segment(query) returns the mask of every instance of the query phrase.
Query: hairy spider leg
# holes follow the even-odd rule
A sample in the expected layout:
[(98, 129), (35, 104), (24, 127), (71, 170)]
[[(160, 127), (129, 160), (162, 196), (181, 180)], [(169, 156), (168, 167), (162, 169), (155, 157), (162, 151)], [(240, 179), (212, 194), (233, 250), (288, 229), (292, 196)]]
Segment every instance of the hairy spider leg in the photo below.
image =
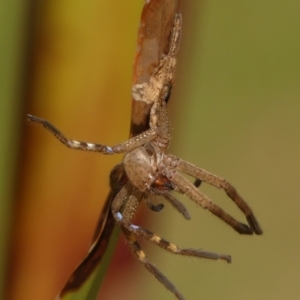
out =
[(61, 142), (66, 146), (72, 149), (97, 152), (105, 154), (118, 154), (128, 152), (143, 145), (148, 142), (149, 142), (157, 137), (157, 133), (156, 133), (155, 129), (150, 129), (124, 142), (111, 147), (105, 145), (93, 143), (79, 141), (67, 138), (64, 134), (48, 121), (38, 117), (28, 114), (27, 117), (27, 122), (37, 123), (41, 125), (51, 133)]
[[(28, 114), (27, 117), (27, 121), (31, 123), (36, 123), (41, 125), (51, 133), (61, 142), (66, 146), (72, 149), (78, 150), (98, 152), (105, 154), (117, 154), (126, 152), (134, 149), (139, 147), (145, 143), (150, 141), (156, 137), (155, 130), (151, 129), (125, 142), (112, 147), (107, 146), (105, 145), (78, 141), (66, 138), (64, 134), (48, 121), (38, 117)], [(183, 204), (179, 202), (176, 198), (166, 192), (163, 196), (170, 202), (172, 206), (180, 212), (186, 219), (190, 219), (189, 214)], [(150, 202), (149, 198), (145, 198), (146, 203), (150, 209), (157, 212), (163, 209), (163, 204), (154, 205)]]
[(157, 280), (164, 285), (166, 289), (170, 291), (177, 299), (181, 300), (185, 300), (185, 299), (172, 282), (156, 267), (151, 263), (149, 261), (141, 247), (132, 233), (126, 230), (126, 228), (122, 227), (122, 231), (128, 243), (134, 254), (142, 265), (153, 275), (154, 275)]
[(179, 299), (184, 299), (173, 284), (155, 267), (148, 261), (144, 252), (141, 248), (136, 239), (136, 235), (142, 237), (160, 247), (174, 254), (204, 258), (216, 260), (221, 259), (231, 263), (231, 257), (228, 255), (223, 255), (198, 249), (181, 249), (175, 245), (156, 235), (150, 231), (139, 226), (130, 223), (143, 196), (142, 192), (137, 190), (133, 190), (129, 183), (127, 183), (115, 198), (112, 204), (112, 212), (116, 222), (121, 227), (126, 239), (129, 243), (134, 253), (142, 264), (171, 292)]
[[(238, 207), (245, 215), (249, 225), (255, 234), (259, 235), (262, 234), (262, 230), (251, 209), (244, 199), (240, 196), (235, 188), (228, 182), (223, 178), (211, 173), (188, 162), (180, 159), (175, 158), (177, 159), (176, 169), (181, 171), (211, 185), (220, 189), (223, 189), (228, 196)], [(168, 154), (171, 160), (174, 160), (174, 156)]]
[[(176, 62), (177, 64), (176, 56), (179, 46), (181, 33), (182, 21), (181, 14), (175, 14), (173, 26), (169, 40), (169, 49), (167, 54), (163, 54), (158, 65), (154, 70), (148, 82), (137, 84), (132, 87), (132, 95), (135, 100), (144, 102), (152, 105), (150, 112), (150, 118), (149, 125), (151, 129), (155, 128), (160, 132), (157, 132), (159, 137), (165, 142), (164, 149), (168, 147), (169, 134), (169, 129), (167, 113), (161, 113), (162, 106), (165, 106), (170, 96), (173, 82), (175, 76)], [(162, 109), (166, 111), (166, 108)]]
[(158, 236), (152, 232), (137, 225), (131, 224), (132, 218), (136, 211), (139, 205), (140, 201), (143, 197), (143, 193), (136, 190), (132, 190), (132, 187), (128, 185), (124, 187), (116, 197), (112, 205), (112, 211), (117, 223), (122, 226), (126, 227), (127, 230), (136, 235), (144, 238), (148, 240), (158, 246), (174, 254), (178, 254), (182, 255), (198, 257), (211, 259), (215, 260), (222, 259), (231, 262), (231, 257), (228, 255), (224, 255), (206, 251), (199, 249), (181, 249), (177, 246)]
[[(186, 300), (183, 296), (166, 276), (148, 260), (145, 253), (142, 249), (135, 237), (135, 235), (126, 229), (125, 223), (128, 224), (134, 212), (132, 208), (133, 207), (137, 208), (138, 204), (141, 200), (137, 198), (143, 196), (138, 190), (136, 195), (131, 194), (129, 197), (129, 192), (127, 189), (131, 189), (128, 182), (121, 190), (114, 200), (112, 204), (112, 211), (115, 218), (116, 223), (118, 223), (121, 228), (124, 235), (128, 243), (134, 254), (142, 265), (160, 282), (165, 286), (165, 288), (175, 295), (177, 299), (182, 300)], [(123, 211), (124, 217), (119, 211), (124, 204)]]
[(208, 210), (229, 225), (238, 232), (242, 234), (253, 234), (252, 229), (247, 225), (240, 222), (236, 220), (222, 209), (218, 206), (213, 203), (210, 198), (205, 195), (191, 183), (191, 182), (176, 171), (170, 171), (166, 170), (166, 175), (178, 188), (192, 200), (194, 201), (203, 208)]
[(185, 219), (190, 220), (191, 218), (189, 213), (183, 204), (176, 198), (170, 193), (163, 193), (162, 196), (167, 200), (168, 200), (171, 205), (179, 212), (180, 212)]

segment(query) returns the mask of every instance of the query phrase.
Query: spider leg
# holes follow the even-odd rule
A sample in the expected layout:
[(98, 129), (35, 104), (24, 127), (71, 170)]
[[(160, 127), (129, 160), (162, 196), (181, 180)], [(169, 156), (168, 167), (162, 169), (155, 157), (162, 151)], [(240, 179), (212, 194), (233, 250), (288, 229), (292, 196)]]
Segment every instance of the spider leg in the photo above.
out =
[(158, 236), (144, 228), (131, 224), (132, 218), (137, 208), (141, 198), (144, 195), (139, 191), (134, 191), (129, 197), (124, 208), (122, 214), (120, 211), (126, 198), (128, 194), (126, 189), (124, 186), (114, 200), (112, 206), (112, 212), (116, 222), (123, 228), (135, 235), (142, 237), (164, 249), (174, 254), (179, 254), (181, 255), (198, 257), (216, 260), (219, 259), (226, 260), (227, 262), (231, 262), (231, 257), (228, 255), (224, 255), (211, 252), (205, 251), (198, 249), (182, 249)]
[[(174, 254), (177, 254), (187, 256), (217, 260), (219, 259), (227, 261), (229, 264), (231, 261), (231, 256), (229, 255), (218, 254), (213, 252), (205, 251), (200, 249), (186, 248), (181, 249), (179, 247), (156, 235), (152, 232), (146, 229), (136, 225), (132, 224), (123, 224), (124, 227), (134, 235), (142, 237), (160, 247)], [(120, 214), (118, 218), (121, 218)]]
[(218, 206), (214, 204), (211, 200), (198, 189), (188, 180), (176, 171), (169, 175), (170, 180), (182, 191), (191, 199), (205, 209), (208, 209), (212, 213), (221, 219), (229, 225), (238, 232), (242, 234), (253, 234), (252, 230), (249, 226), (238, 221), (228, 214)]
[[(137, 210), (138, 207), (143, 195), (139, 190), (134, 190), (134, 189), (130, 182), (127, 182), (121, 189), (117, 195), (115, 197), (112, 202), (111, 206), (111, 210), (116, 223), (122, 226), (124, 222), (125, 223), (127, 224), (131, 223), (133, 216)], [(121, 215), (121, 219), (117, 216)], [(121, 220), (122, 222), (119, 221)]]
[(172, 195), (173, 194), (168, 193), (164, 193), (162, 196), (167, 200), (168, 200), (173, 207), (179, 212), (182, 214), (185, 219), (190, 220), (191, 218), (189, 213), (183, 204)]
[(155, 129), (150, 129), (124, 142), (111, 147), (105, 145), (85, 142), (69, 139), (59, 130), (55, 127), (48, 121), (38, 117), (28, 114), (27, 117), (27, 123), (37, 123), (41, 125), (51, 133), (61, 142), (66, 146), (72, 149), (76, 149), (80, 150), (89, 151), (99, 152), (105, 154), (113, 154), (124, 153), (132, 150), (139, 147), (152, 140), (156, 138), (157, 134)]
[(164, 208), (164, 204), (160, 204), (154, 205), (151, 198), (152, 198), (150, 193), (145, 195), (144, 196), (143, 198), (146, 204), (152, 211), (159, 212)]
[[(190, 218), (189, 212), (187, 210), (184, 205), (171, 194), (169, 193), (163, 193), (162, 195), (165, 199), (169, 201), (169, 202), (176, 210), (182, 214), (185, 219), (189, 220)], [(152, 210), (156, 212), (160, 212), (164, 207), (164, 204), (153, 205), (152, 198), (158, 195), (154, 195), (150, 193), (147, 193), (143, 198), (148, 207)]]
[[(190, 220), (191, 218), (189, 213), (183, 204), (172, 195), (173, 194), (168, 193), (164, 193), (163, 196), (165, 199), (169, 201), (171, 205), (181, 213), (185, 219)], [(197, 179), (194, 182), (194, 186), (198, 187), (202, 184), (201, 180)], [(178, 189), (177, 188), (177, 192), (182, 193), (184, 193)], [(176, 191), (176, 186), (175, 189)]]
[(184, 300), (185, 299), (182, 294), (178, 291), (172, 282), (158, 269), (151, 263), (149, 261), (146, 256), (144, 252), (141, 248), (134, 235), (134, 234), (127, 230), (125, 227), (121, 226), (122, 228), (123, 233), (131, 248), (133, 252), (138, 259), (141, 264), (152, 274), (153, 274), (158, 281), (164, 285), (166, 289), (167, 289), (176, 296), (176, 298), (180, 300)]
[[(117, 195), (113, 201), (111, 207), (114, 218), (116, 222), (120, 226), (125, 237), (134, 253), (138, 259), (148, 271), (152, 274), (172, 293), (180, 300), (184, 300), (184, 298), (180, 292), (176, 288), (163, 273), (162, 273), (152, 264), (148, 260), (145, 254), (136, 239), (134, 234), (130, 232), (127, 227), (131, 221), (134, 214), (142, 197), (143, 197), (143, 193), (137, 190), (133, 190), (129, 196), (130, 183), (126, 183)], [(123, 214), (120, 213), (120, 211), (123, 207)]]
[(175, 159), (177, 162), (176, 169), (194, 177), (200, 180), (220, 189), (223, 189), (226, 193), (233, 201), (245, 215), (249, 225), (253, 231), (255, 233), (259, 235), (262, 234), (262, 230), (251, 209), (244, 199), (241, 197), (233, 186), (223, 178), (218, 176), (211, 173), (188, 162), (184, 161), (180, 159), (178, 160), (175, 156), (169, 155), (169, 159)]

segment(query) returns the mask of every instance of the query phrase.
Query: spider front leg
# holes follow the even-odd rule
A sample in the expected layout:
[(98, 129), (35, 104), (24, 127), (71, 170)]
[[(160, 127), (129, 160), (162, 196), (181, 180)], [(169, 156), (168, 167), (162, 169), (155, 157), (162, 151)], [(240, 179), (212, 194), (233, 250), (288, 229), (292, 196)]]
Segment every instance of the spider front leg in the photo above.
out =
[(176, 171), (172, 170), (164, 170), (166, 176), (178, 187), (180, 191), (187, 195), (190, 199), (194, 201), (203, 208), (208, 210), (215, 215), (221, 219), (229, 225), (238, 232), (242, 234), (253, 234), (252, 229), (247, 225), (238, 221), (228, 214), (218, 206), (214, 204), (211, 200), (198, 189), (188, 180)]
[(233, 201), (245, 215), (249, 225), (254, 233), (259, 235), (262, 234), (262, 230), (258, 222), (251, 209), (244, 199), (240, 196), (234, 187), (228, 182), (225, 179), (211, 173), (188, 162), (177, 158), (171, 155), (168, 155), (171, 160), (176, 162), (176, 169), (183, 172), (211, 185), (220, 189), (223, 189), (226, 193)]
[(27, 123), (36, 123), (41, 125), (51, 133), (61, 142), (66, 146), (72, 149), (99, 152), (105, 154), (116, 154), (128, 152), (143, 145), (148, 142), (156, 138), (157, 134), (154, 129), (150, 129), (124, 142), (111, 147), (105, 145), (93, 143), (84, 142), (71, 139), (69, 139), (59, 130), (48, 121), (38, 117), (28, 114), (27, 117)]

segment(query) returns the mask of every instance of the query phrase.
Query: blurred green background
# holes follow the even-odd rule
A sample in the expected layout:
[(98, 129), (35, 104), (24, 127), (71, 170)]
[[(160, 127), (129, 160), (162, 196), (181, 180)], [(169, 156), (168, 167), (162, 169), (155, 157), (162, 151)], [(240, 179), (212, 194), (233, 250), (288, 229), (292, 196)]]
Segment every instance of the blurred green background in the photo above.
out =
[[(172, 130), (171, 153), (226, 178), (236, 187), (253, 209), (264, 231), (264, 236), (240, 236), (208, 212), (199, 208), (186, 197), (182, 197), (192, 216), (192, 221), (186, 221), (167, 204), (160, 214), (143, 210), (138, 222), (181, 247), (194, 247), (232, 255), (233, 263), (214, 262), (174, 256), (147, 243), (143, 243), (149, 258), (174, 283), (187, 299), (298, 299), (300, 294), (300, 238), (300, 211), (298, 182), (300, 162), (300, 57), (300, 7), (298, 1), (183, 1), (183, 29), (176, 80), (170, 104), (170, 118)], [(126, 139), (129, 131), (131, 74), (138, 26), (143, 1), (94, 1), (82, 3), (78, 1), (42, 1), (29, 15), (30, 8), (20, 2), (3, 3), (2, 15), (15, 17), (0, 18), (5, 26), (1, 26), (1, 134), (1, 218), (4, 223), (13, 206), (13, 221), (3, 224), (2, 228), (12, 228), (9, 237), (1, 230), (1, 261), (8, 264), (8, 274), (2, 276), (2, 286), (6, 285), (7, 293), (4, 299), (52, 299), (87, 250), (101, 206), (108, 189), (108, 174), (110, 169), (122, 156), (107, 157), (91, 153), (82, 153), (66, 149), (40, 128), (25, 125), (25, 113), (29, 112), (48, 119), (69, 136), (81, 140), (100, 142), (112, 145)], [(172, 295), (167, 291), (134, 260), (122, 237), (117, 252), (99, 297), (103, 299), (173, 299)], [(242, 216), (224, 193), (203, 185), (202, 190), (227, 211), (243, 221)], [(24, 26), (32, 16), (35, 20), (26, 36)], [(26, 41), (29, 45), (29, 50), (20, 46)], [(16, 67), (16, 57), (24, 59)], [(14, 43), (7, 43), (8, 37), (15, 38)], [(24, 130), (23, 139), (16, 139)], [(5, 255), (8, 248), (10, 256)]]

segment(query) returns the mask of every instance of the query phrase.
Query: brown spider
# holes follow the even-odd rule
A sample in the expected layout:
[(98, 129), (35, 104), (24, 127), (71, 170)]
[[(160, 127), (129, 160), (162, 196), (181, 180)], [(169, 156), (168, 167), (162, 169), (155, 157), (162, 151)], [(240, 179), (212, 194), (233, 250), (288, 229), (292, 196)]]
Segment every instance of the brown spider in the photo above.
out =
[[(176, 254), (213, 259), (221, 259), (231, 263), (231, 256), (195, 249), (182, 249), (147, 230), (139, 226), (132, 224), (132, 219), (141, 200), (144, 200), (150, 209), (160, 211), (164, 205), (153, 205), (151, 198), (155, 195), (163, 195), (186, 219), (190, 218), (184, 206), (169, 193), (173, 190), (185, 194), (203, 208), (208, 210), (241, 234), (262, 234), (262, 231), (251, 209), (232, 185), (222, 178), (192, 164), (166, 153), (170, 140), (169, 125), (166, 104), (170, 96), (176, 65), (176, 58), (181, 32), (181, 14), (176, 14), (169, 44), (169, 52), (162, 56), (148, 83), (137, 84), (133, 86), (132, 91), (133, 98), (137, 101), (143, 101), (151, 105), (149, 125), (150, 129), (120, 144), (110, 147), (106, 145), (82, 142), (66, 138), (60, 131), (47, 121), (28, 114), (28, 122), (39, 123), (48, 130), (68, 148), (98, 152), (105, 154), (115, 154), (124, 153), (123, 162), (115, 167), (111, 173), (111, 187), (115, 194), (111, 207), (112, 213), (116, 222), (121, 228), (132, 250), (142, 264), (170, 291), (179, 299), (185, 299), (170, 281), (152, 264), (147, 259), (136, 238), (142, 237), (170, 252)], [(224, 211), (198, 189), (201, 182), (205, 182), (226, 192), (226, 193), (246, 216), (248, 225), (238, 221)], [(196, 178), (196, 182), (193, 184), (180, 174), (179, 171)]]

